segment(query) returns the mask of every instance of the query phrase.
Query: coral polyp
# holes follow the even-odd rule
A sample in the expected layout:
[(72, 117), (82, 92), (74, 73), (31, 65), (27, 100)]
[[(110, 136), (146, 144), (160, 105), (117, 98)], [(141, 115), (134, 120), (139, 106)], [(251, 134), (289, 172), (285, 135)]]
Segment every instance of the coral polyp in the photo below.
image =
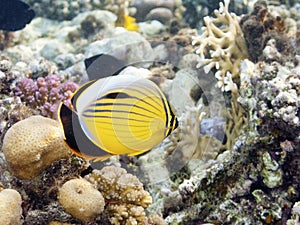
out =
[(76, 83), (72, 82), (61, 83), (59, 75), (51, 74), (44, 77), (40, 77), (35, 81), (30, 78), (24, 78), (18, 83), (17, 83), (15, 91), (15, 95), (20, 97), (22, 101), (23, 101), (29, 106), (35, 109), (39, 109), (41, 111), (41, 115), (46, 116), (52, 118), (57, 118), (56, 112), (57, 113), (58, 106), (62, 100), (67, 106), (71, 106), (70, 100), (73, 94), (79, 86)]

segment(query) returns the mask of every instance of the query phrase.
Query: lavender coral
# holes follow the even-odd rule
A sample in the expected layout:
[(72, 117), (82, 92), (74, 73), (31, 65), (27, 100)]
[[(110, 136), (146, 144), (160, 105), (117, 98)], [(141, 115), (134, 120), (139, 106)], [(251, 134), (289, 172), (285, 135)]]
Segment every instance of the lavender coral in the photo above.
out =
[(71, 105), (70, 100), (73, 94), (79, 86), (73, 82), (61, 83), (60, 76), (53, 74), (44, 77), (40, 77), (35, 81), (29, 78), (25, 78), (18, 83), (16, 87), (15, 94), (20, 97), (22, 101), (24, 101), (29, 107), (36, 108), (40, 110), (42, 115), (52, 118), (56, 118), (56, 114), (59, 103), (62, 101), (67, 105)]

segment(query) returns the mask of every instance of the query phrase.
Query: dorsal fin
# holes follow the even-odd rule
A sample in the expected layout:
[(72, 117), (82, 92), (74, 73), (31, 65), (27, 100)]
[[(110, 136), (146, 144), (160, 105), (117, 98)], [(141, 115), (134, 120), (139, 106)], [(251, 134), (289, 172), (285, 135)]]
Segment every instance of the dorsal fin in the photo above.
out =
[(119, 74), (122, 70), (126, 67), (124, 62), (123, 61), (118, 59), (113, 56), (106, 54), (99, 54), (86, 59), (84, 61), (89, 80), (93, 80), (103, 78), (110, 76)]

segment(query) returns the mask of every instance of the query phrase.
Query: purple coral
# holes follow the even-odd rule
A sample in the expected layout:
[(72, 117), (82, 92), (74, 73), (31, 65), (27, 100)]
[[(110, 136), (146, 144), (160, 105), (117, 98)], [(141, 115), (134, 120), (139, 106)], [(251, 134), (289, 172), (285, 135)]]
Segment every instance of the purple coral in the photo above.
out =
[(34, 104), (35, 102), (35, 93), (37, 90), (38, 89), (36, 84), (33, 80), (28, 78), (24, 78), (21, 82), (18, 83), (17, 88), (15, 93), (16, 95), (21, 97), (21, 99), (29, 104)]
[(78, 87), (77, 83), (71, 82), (61, 83), (60, 76), (53, 74), (51, 74), (45, 77), (40, 77), (35, 81), (29, 78), (25, 78), (18, 83), (16, 87), (15, 94), (20, 97), (22, 101), (24, 101), (29, 107), (36, 108), (40, 110), (42, 115), (52, 118), (56, 118), (57, 114), (57, 110), (60, 102), (64, 102), (67, 106), (71, 105), (70, 99)]

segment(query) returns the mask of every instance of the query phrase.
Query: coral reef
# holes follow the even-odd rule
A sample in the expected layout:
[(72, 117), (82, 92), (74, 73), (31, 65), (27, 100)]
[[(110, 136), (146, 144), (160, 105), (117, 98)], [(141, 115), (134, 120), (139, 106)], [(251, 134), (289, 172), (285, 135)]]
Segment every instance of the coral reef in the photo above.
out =
[(43, 170), (54, 162), (62, 158), (66, 158), (70, 156), (70, 152), (64, 142), (63, 136), (60, 125), (57, 121), (40, 116), (32, 116), (13, 125), (5, 134), (3, 142), (2, 150), (9, 165), (11, 173), (15, 176), (21, 179), (31, 179), (40, 174)]
[[(263, 62), (253, 63), (248, 60), (242, 62), (241, 73), (241, 83), (238, 100), (249, 114), (249, 124), (241, 129), (237, 139), (231, 149), (222, 153), (215, 159), (210, 161), (211, 165), (205, 168), (195, 168), (190, 161), (186, 178), (178, 185), (179, 192), (170, 195), (169, 201), (177, 202), (178, 208), (169, 208), (173, 213), (168, 215), (166, 219), (167, 223), (188, 224), (197, 224), (205, 222), (216, 223), (226, 223), (267, 224), (286, 223), (293, 204), (299, 197), (299, 181), (298, 177), (299, 159), (299, 154), (296, 149), (299, 148), (299, 115), (298, 111), (299, 87), (299, 67), (293, 68), (288, 68), (274, 62), (270, 64)], [(297, 219), (295, 210), (292, 217)], [(293, 224), (292, 218), (289, 222)]]
[[(152, 15), (151, 10), (161, 9), (168, 10), (168, 13), (172, 13), (172, 18), (181, 18), (184, 11), (181, 1), (176, 0), (172, 0), (164, 1), (159, 2), (151, 0), (140, 1), (126, 0), (100, 0), (102, 1), (90, 0), (83, 1), (79, 0), (73, 1), (68, 0), (66, 1), (56, 0), (50, 3), (47, 1), (41, 1), (37, 3), (33, 0), (26, 0), (27, 3), (32, 6), (35, 11), (37, 16), (42, 16), (50, 19), (61, 20), (70, 20), (77, 16), (80, 13), (98, 9), (110, 11), (117, 15), (124, 10), (128, 11), (129, 15), (135, 15), (139, 21), (143, 21), (146, 17)], [(161, 13), (160, 16), (164, 17)]]
[(1, 112), (0, 121), (0, 138), (1, 142), (0, 143), (0, 147), (2, 147), (3, 139), (6, 132), (13, 124), (17, 122), (33, 115), (38, 115), (39, 113), (40, 112), (31, 109), (26, 106), (20, 102), (20, 99), (16, 98), (8, 98), (1, 102), (0, 100), (0, 108)]
[(278, 6), (272, 5), (268, 5), (268, 12), (272, 18), (280, 18), (282, 19), (284, 23), (285, 29), (284, 31), (289, 38), (296, 39), (297, 37), (297, 27), (299, 27), (299, 22), (300, 16), (297, 12), (298, 9), (299, 11), (299, 4), (296, 4), (295, 6), (288, 8), (288, 6), (282, 4)]
[[(190, 160), (188, 165), (182, 173), (183, 179), (177, 178), (176, 188), (169, 190), (164, 190), (168, 197), (163, 198), (166, 203), (163, 207), (167, 223), (172, 224), (201, 224), (207, 222), (221, 224), (225, 223), (232, 224), (266, 224), (285, 223), (289, 215), (289, 211), (294, 201), (298, 199), (299, 195), (298, 191), (299, 183), (297, 168), (299, 168), (299, 154), (295, 151), (299, 145), (299, 121), (298, 104), (299, 67), (293, 68), (295, 64), (279, 64), (288, 62), (289, 58), (283, 58), (275, 62), (277, 58), (270, 60), (279, 50), (272, 40), (262, 49), (261, 56), (267, 62), (259, 62), (255, 65), (251, 62), (242, 58), (236, 66), (237, 72), (235, 79), (228, 79), (230, 95), (226, 95), (225, 98), (229, 96), (231, 106), (229, 110), (226, 132), (227, 139), (232, 139), (230, 144), (225, 147), (230, 150), (222, 153), (206, 162), (206, 167), (196, 167), (202, 162)], [(244, 120), (244, 114), (249, 114), (249, 122)], [(222, 67), (216, 67), (217, 72), (222, 71)], [(289, 163), (294, 156), (295, 158)]]
[(1, 209), (0, 218), (0, 224), (3, 225), (16, 225), (20, 224), (21, 220), (22, 212), (21, 202), (22, 203), (21, 195), (16, 191), (12, 189), (3, 189), (5, 190), (0, 190), (0, 211)]
[(73, 94), (79, 86), (73, 82), (68, 82), (61, 84), (59, 75), (52, 74), (45, 77), (46, 78), (40, 77), (35, 81), (29, 78), (24, 78), (18, 83), (17, 83), (15, 91), (15, 95), (20, 97), (22, 101), (23, 101), (29, 106), (35, 109), (39, 109), (41, 111), (41, 115), (46, 116), (52, 118), (57, 118), (57, 111), (59, 103), (62, 101), (69, 106), (71, 105), (70, 100)]
[(69, 213), (76, 218), (77, 218), (86, 223), (95, 219), (104, 209), (105, 202), (103, 197), (101, 193), (95, 189), (89, 182), (84, 179), (73, 179), (68, 181), (59, 189), (58, 198), (60, 203), (63, 207), (65, 211)]
[[(261, 1), (256, 3), (252, 12), (240, 18), (236, 15), (251, 8), (253, 1), (225, 1), (217, 11), (220, 1), (170, 0), (161, 1), (145, 0), (140, 1), (120, 0), (66, 0), (40, 1), (26, 0), (33, 6), (38, 16), (23, 30), (13, 33), (13, 41), (2, 33), (3, 49), (0, 54), (0, 135), (5, 136), (0, 158), (0, 206), (3, 202), (1, 193), (8, 189), (14, 189), (21, 194), (20, 206), (22, 210), (21, 224), (27, 224), (120, 225), (158, 225), (175, 224), (180, 225), (219, 224), (299, 224), (300, 156), (299, 129), (300, 85), (299, 4), (294, 1), (268, 1), (268, 6)], [(40, 114), (55, 118), (55, 108), (60, 101), (68, 102), (76, 85), (67, 80), (82, 84), (88, 80), (83, 59), (101, 53), (111, 54), (131, 65), (121, 73), (134, 73), (152, 80), (163, 90), (179, 118), (179, 127), (172, 135), (150, 151), (137, 157), (115, 156), (104, 162), (88, 162), (70, 154), (63, 141), (62, 133), (57, 121), (30, 115)], [(151, 21), (139, 22), (139, 32), (129, 32), (122, 27), (115, 27), (115, 22), (123, 15), (136, 17), (140, 21), (146, 19)], [(64, 192), (65, 187), (78, 182), (83, 183), (82, 188)], [(85, 200), (96, 202), (98, 206), (85, 210)], [(198, 29), (181, 28), (185, 23), (184, 18)], [(187, 7), (187, 13), (181, 21), (182, 11), (182, 4)], [(23, 123), (30, 123), (26, 128), (17, 128)], [(66, 207), (78, 203), (71, 211)], [(92, 192), (82, 192), (86, 187)], [(10, 213), (6, 208), (0, 212)], [(73, 201), (65, 205), (64, 200)], [(94, 192), (100, 199), (93, 198)], [(203, 14), (208, 16), (202, 21)]]
[(22, 194), (23, 203), (22, 204), (23, 208), (26, 213), (24, 216), (24, 224), (48, 224), (52, 221), (68, 222), (77, 225), (81, 224), (80, 221), (64, 211), (63, 207), (59, 203), (57, 197), (59, 188), (67, 181), (78, 177), (88, 166), (86, 162), (78, 158), (73, 158), (71, 159), (62, 159), (52, 163), (51, 166), (47, 167), (39, 176), (34, 179), (28, 180), (20, 180), (10, 175), (9, 168), (1, 170), (1, 173), (5, 174), (5, 179), (2, 179), (4, 186), (12, 186)]

